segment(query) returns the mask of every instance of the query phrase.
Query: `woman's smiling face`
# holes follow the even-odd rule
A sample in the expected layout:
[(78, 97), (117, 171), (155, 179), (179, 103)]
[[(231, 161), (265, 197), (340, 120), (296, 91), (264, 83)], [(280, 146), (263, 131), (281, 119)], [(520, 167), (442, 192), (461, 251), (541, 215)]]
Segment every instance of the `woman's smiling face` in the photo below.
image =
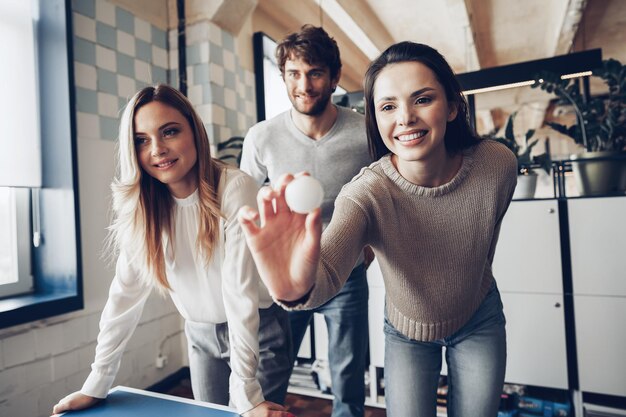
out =
[(197, 187), (197, 176), (196, 169), (197, 155), (193, 132), (187, 119), (175, 108), (157, 101), (153, 101), (142, 106), (136, 111), (134, 119), (134, 140), (139, 164), (147, 174), (164, 183), (175, 197), (183, 198), (193, 193)]
[(408, 61), (389, 65), (380, 72), (374, 84), (374, 109), (379, 132), (385, 144), (392, 153), (396, 155), (398, 164), (404, 164), (416, 161), (445, 160), (446, 154), (444, 139), (447, 124), (457, 116), (456, 106), (448, 102), (444, 88), (439, 82), (432, 70), (420, 62)]

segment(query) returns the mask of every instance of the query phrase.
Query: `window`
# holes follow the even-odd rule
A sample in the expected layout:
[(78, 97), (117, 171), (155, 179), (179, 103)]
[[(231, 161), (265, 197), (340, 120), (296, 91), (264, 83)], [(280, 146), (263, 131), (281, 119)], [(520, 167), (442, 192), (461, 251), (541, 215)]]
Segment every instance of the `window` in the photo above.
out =
[(2, 140), (9, 142), (2, 148), (9, 151), (0, 153), (0, 298), (32, 291), (33, 287), (32, 274), (30, 269), (31, 259), (29, 211), (30, 213), (29, 192), (28, 188), (8, 188), (12, 187), (41, 187), (41, 151), (39, 129), (37, 121), (38, 110), (36, 67), (36, 49), (35, 44), (38, 15), (37, 4), (31, 1), (8, 0), (0, 3), (0, 56), (12, 65), (0, 65), (0, 79), (9, 81), (4, 84), (5, 100), (0, 101), (0, 125), (8, 128), (13, 132), (19, 132), (19, 141), (16, 135), (5, 135)]
[(29, 207), (29, 190), (5, 187), (0, 187), (0, 298), (29, 292), (33, 290), (32, 272), (30, 267), (31, 261), (31, 255)]
[[(72, 16), (70, 0), (1, 0), (0, 5), (0, 56), (12, 65), (0, 65), (0, 78), (3, 82), (3, 98), (0, 102), (0, 124), (6, 131), (0, 137), (0, 219), (0, 329), (76, 310), (83, 308), (77, 182), (75, 111), (73, 99)], [(35, 215), (31, 227), (31, 212)]]

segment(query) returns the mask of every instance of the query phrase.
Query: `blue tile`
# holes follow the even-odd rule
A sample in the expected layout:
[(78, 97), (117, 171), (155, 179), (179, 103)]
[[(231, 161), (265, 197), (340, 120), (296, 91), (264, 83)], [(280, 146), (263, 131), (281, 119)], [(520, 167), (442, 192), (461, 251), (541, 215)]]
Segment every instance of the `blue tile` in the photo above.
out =
[(230, 71), (226, 70), (224, 70), (224, 86), (233, 90), (236, 90), (236, 78), (234, 73)]
[(148, 63), (152, 62), (152, 48), (150, 44), (140, 39), (136, 38), (135, 43), (135, 53), (137, 58)]
[(212, 63), (221, 66), (223, 66), (223, 48), (213, 43), (210, 43), (209, 50), (209, 63)]
[(96, 91), (90, 90), (85, 89), (80, 87), (76, 87), (76, 107), (78, 111), (91, 114), (98, 114), (97, 94)]
[(117, 28), (129, 34), (134, 35), (134, 16), (127, 11), (119, 7), (116, 7), (116, 24)]
[(91, 18), (95, 18), (95, 0), (72, 0), (72, 10), (83, 15)]
[(122, 97), (118, 97), (119, 108), (121, 109), (120, 111), (120, 115), (124, 110), (125, 108), (128, 103), (128, 100)]
[(193, 80), (194, 84), (198, 85), (199, 84), (204, 84), (209, 82), (209, 66), (205, 64), (201, 64), (203, 65), (194, 65), (193, 68)]
[(201, 63), (200, 54), (200, 46), (202, 45), (197, 43), (189, 46), (186, 49), (186, 64), (189, 65), (194, 65), (199, 64)]
[(96, 37), (98, 44), (108, 47), (113, 50), (117, 50), (117, 36), (115, 28), (102, 22), (96, 21)]
[(211, 87), (212, 103), (218, 104), (219, 105), (224, 106), (225, 101), (224, 94), (224, 87), (221, 86), (213, 83), (211, 83)]
[(154, 45), (164, 49), (167, 49), (167, 39), (166, 32), (160, 29), (159, 29), (152, 25), (151, 27), (152, 43)]
[(97, 86), (99, 91), (115, 95), (119, 94), (118, 93), (118, 87), (117, 78), (116, 74), (110, 71), (101, 68), (97, 68)]
[(94, 43), (80, 38), (74, 37), (73, 45), (74, 53), (74, 59), (79, 62), (94, 66), (95, 66), (95, 45)]
[(119, 124), (118, 119), (102, 116), (100, 118), (100, 133), (102, 139), (111, 140), (115, 141), (117, 139), (119, 131)]
[(226, 31), (222, 31), (222, 42), (223, 48), (234, 53), (235, 51), (235, 46), (234, 37), (230, 33)]
[(245, 113), (245, 101), (241, 96), (237, 95), (237, 108), (238, 112), (246, 114)]
[(120, 52), (116, 52), (117, 69), (117, 73), (134, 79), (135, 75), (134, 58)]
[(238, 128), (238, 112), (230, 109), (225, 109), (226, 126), (232, 129), (233, 130), (237, 130)]
[[(204, 120), (203, 123), (207, 136), (209, 140), (209, 144), (213, 142), (212, 137), (213, 131), (212, 124), (208, 123), (204, 123)], [(215, 155), (210, 155), (213, 157), (215, 157)]]
[[(221, 142), (220, 137), (220, 125), (210, 124), (206, 126), (211, 128), (211, 130), (206, 129), (209, 135), (209, 139), (211, 144), (216, 144), (220, 142)], [(228, 138), (223, 138), (226, 139)]]
[(154, 84), (159, 83), (168, 83), (169, 81), (167, 77), (167, 70), (157, 66), (152, 65), (154, 66), (151, 67), (152, 73), (152, 81)]
[(179, 84), (179, 78), (178, 69), (174, 69), (172, 70), (168, 70), (168, 84), (170, 84), (173, 86), (177, 87)]
[(202, 104), (209, 104), (214, 103), (213, 98), (213, 84), (209, 83), (202, 86), (203, 97), (202, 98)]

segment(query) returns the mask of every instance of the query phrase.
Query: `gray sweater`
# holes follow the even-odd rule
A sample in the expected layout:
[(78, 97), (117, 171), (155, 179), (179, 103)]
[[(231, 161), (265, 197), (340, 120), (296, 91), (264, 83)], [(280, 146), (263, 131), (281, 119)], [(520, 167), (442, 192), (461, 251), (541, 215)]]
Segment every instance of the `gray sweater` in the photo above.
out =
[(251, 128), (245, 137), (240, 168), (256, 179), (259, 184), (263, 184), (267, 178), (272, 184), (284, 173), (295, 173), (307, 171), (322, 183), (324, 191), (324, 200), (322, 204), (322, 218), (325, 225), (331, 220), (335, 200), (342, 186), (347, 183), (364, 167), (370, 164), (371, 160), (369, 156), (363, 116), (344, 107), (337, 107), (338, 113), (335, 123), (325, 136), (317, 140), (311, 139), (299, 130), (293, 122), (289, 111), (280, 114), (269, 120), (260, 122)]
[(474, 147), (465, 151), (461, 168), (451, 181), (441, 186), (430, 188), (416, 185), (402, 178), (387, 155), (365, 169), (343, 188), (337, 199), (332, 221), (323, 234), (321, 258), (315, 285), (308, 296), (295, 303), (283, 303), (287, 308), (306, 309), (320, 305), (337, 293), (343, 285), (358, 254), (358, 249), (367, 244), (372, 246), (380, 265), (385, 284), (387, 317), (398, 331), (414, 340), (431, 341), (449, 336), (465, 324), (480, 305), (494, 279), (491, 266), (502, 219), (509, 205), (516, 183), (517, 162), (515, 157), (504, 145), (491, 141), (483, 141)]

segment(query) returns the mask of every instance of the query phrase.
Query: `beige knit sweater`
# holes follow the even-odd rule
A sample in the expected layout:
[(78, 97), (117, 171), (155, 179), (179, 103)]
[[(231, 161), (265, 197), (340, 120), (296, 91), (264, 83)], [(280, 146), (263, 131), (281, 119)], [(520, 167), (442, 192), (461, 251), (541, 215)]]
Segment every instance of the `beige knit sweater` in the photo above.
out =
[(321, 258), (315, 284), (308, 296), (295, 305), (287, 305), (293, 309), (309, 309), (324, 303), (341, 289), (364, 245), (370, 244), (378, 259), (385, 282), (387, 317), (396, 329), (409, 338), (422, 341), (432, 341), (451, 335), (465, 324), (481, 303), (494, 279), (491, 267), (501, 222), (510, 202), (516, 183), (517, 162), (514, 156), (504, 145), (491, 141), (484, 141), (465, 151), (461, 168), (451, 181), (439, 187), (429, 188), (416, 185), (401, 177), (387, 155), (364, 169), (349, 183), (344, 186), (335, 203), (336, 207), (330, 224), (323, 234)]

